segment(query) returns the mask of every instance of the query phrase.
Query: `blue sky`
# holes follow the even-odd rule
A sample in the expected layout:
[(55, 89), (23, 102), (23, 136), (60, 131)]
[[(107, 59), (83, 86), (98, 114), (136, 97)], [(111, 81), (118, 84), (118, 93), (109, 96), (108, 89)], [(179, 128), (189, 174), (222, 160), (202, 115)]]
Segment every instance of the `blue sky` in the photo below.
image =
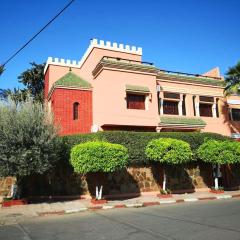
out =
[[(23, 51), (6, 66), (6, 70), (0, 78), (0, 88), (6, 88), (21, 87), (17, 79), (20, 73), (29, 67), (29, 62), (43, 63), (50, 56), (62, 58), (79, 60), (87, 47), (91, 38), (96, 38), (143, 47), (143, 60), (152, 62), (157, 66), (164, 69), (194, 73), (202, 73), (218, 65), (223, 74), (240, 59), (240, 19), (239, 14), (240, 0), (164, 0), (124, 0), (120, 1), (106, 0), (102, 1), (98, 0), (76, 0), (71, 7)], [(69, 0), (43, 0), (39, 1), (25, 0), (9, 0), (1, 2), (1, 8), (0, 20), (1, 24), (0, 41), (0, 63), (4, 61), (36, 32), (66, 4)]]

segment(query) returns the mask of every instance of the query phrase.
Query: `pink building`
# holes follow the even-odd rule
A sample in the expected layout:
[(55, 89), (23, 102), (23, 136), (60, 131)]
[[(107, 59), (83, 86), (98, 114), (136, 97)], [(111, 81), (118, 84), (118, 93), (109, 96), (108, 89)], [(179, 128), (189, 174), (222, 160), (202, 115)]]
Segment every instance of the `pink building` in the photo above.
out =
[(73, 61), (49, 57), (45, 69), (45, 99), (54, 114), (56, 124), (60, 126), (60, 134), (65, 135), (110, 130), (161, 131), (198, 131), (218, 133), (229, 136), (237, 137), (240, 130), (240, 99), (237, 95), (226, 99), (223, 93), (223, 82), (218, 67), (200, 75), (168, 71), (159, 68), (150, 63), (142, 62), (142, 48), (109, 42), (100, 41), (93, 39), (80, 61)]

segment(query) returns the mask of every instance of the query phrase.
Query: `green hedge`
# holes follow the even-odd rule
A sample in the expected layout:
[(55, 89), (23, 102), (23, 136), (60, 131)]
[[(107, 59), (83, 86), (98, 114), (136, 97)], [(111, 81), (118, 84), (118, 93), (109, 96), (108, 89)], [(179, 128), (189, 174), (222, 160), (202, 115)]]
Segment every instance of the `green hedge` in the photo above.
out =
[(79, 144), (73, 147), (71, 151), (71, 163), (73, 167), (75, 172), (81, 173), (96, 172), (112, 172), (120, 169), (126, 167), (128, 160), (128, 152), (127, 148), (119, 144), (114, 144), (106, 142), (100, 141), (94, 142), (88, 142)]
[(229, 140), (229, 138), (218, 134), (210, 133), (186, 132), (165, 132), (161, 133), (151, 132), (153, 133), (147, 132), (134, 132), (114, 131), (108, 132), (101, 132), (88, 134), (74, 135), (62, 137), (63, 142), (65, 146), (63, 153), (67, 155), (62, 157), (69, 159), (70, 157), (70, 151), (73, 146), (83, 142), (99, 140), (102, 141), (106, 141), (112, 143), (122, 144), (124, 146), (128, 148), (129, 154), (129, 159), (130, 163), (148, 163), (149, 161), (145, 154), (145, 149), (147, 145), (152, 139), (165, 138), (173, 138), (185, 141), (190, 144), (192, 150), (195, 158), (196, 152), (199, 146), (203, 143), (205, 138), (217, 140)]

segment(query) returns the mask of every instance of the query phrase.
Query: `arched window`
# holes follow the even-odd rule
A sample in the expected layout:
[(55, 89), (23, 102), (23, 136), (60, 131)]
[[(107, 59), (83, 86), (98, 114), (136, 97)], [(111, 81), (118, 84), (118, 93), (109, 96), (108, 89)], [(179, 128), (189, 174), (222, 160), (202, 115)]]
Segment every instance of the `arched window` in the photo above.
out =
[(79, 117), (79, 103), (77, 102), (76, 101), (73, 105), (73, 120), (77, 120)]

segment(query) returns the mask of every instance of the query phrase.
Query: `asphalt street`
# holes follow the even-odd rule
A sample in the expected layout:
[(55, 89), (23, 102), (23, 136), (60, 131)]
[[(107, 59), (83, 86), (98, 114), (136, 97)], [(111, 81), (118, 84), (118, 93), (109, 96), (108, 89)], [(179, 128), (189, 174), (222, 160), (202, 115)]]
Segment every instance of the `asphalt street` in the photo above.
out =
[(186, 240), (190, 239), (219, 240), (224, 239), (231, 240), (240, 239), (240, 202), (236, 199), (225, 200), (197, 202), (180, 204), (165, 205), (134, 209), (136, 208), (106, 210), (102, 211), (92, 211), (59, 216), (37, 217), (29, 219), (22, 218), (19, 216), (11, 223), (0, 227), (0, 240), (36, 240), (40, 239), (49, 240), (54, 240), (58, 239), (65, 240), (73, 240), (77, 239), (84, 240), (119, 240), (128, 239), (132, 240), (173, 239)]

